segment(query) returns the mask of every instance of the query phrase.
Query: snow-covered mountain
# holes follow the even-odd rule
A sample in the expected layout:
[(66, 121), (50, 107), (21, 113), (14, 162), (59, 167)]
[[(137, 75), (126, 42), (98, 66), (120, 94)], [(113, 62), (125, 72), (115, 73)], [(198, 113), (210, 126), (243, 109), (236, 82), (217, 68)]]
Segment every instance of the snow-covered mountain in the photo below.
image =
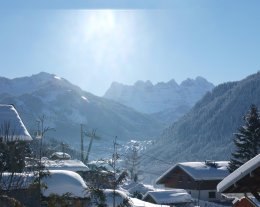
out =
[[(55, 75), (42, 72), (33, 76), (12, 79), (0, 78), (0, 103), (10, 104), (14, 104), (25, 124), (32, 135), (37, 129), (37, 118), (42, 115), (46, 116), (45, 126), (55, 127), (55, 131), (50, 131), (45, 135), (61, 140), (65, 140), (75, 146), (80, 143), (80, 124), (85, 124), (84, 129), (96, 129), (96, 133), (102, 138), (98, 141), (94, 141), (94, 149), (96, 144), (100, 146), (99, 150), (100, 158), (102, 153), (109, 153), (108, 146), (112, 145), (112, 139), (117, 136), (119, 142), (134, 139), (142, 140), (154, 138), (160, 134), (162, 130), (162, 124), (150, 116), (138, 112), (132, 109), (114, 101), (102, 98), (82, 90), (78, 87), (72, 84), (66, 80)], [(87, 146), (89, 141), (86, 136), (85, 142)]]
[(243, 123), (243, 117), (248, 111), (251, 104), (255, 104), (260, 110), (260, 101), (259, 97), (260, 91), (260, 72), (259, 72), (240, 81), (225, 83), (215, 87), (212, 91), (207, 93), (188, 113), (164, 131), (160, 139), (157, 140), (146, 153), (152, 157), (144, 157), (143, 162), (144, 168), (149, 174), (145, 177), (152, 180), (177, 162), (190, 161), (219, 160), (229, 160), (230, 155), (234, 147), (233, 141), (234, 135), (233, 135)]
[(154, 117), (158, 118), (164, 121), (174, 121), (189, 110), (204, 94), (212, 89), (215, 86), (202, 77), (198, 77), (195, 79), (188, 79), (184, 81), (180, 84), (177, 84), (173, 79), (168, 82), (161, 82), (154, 85), (149, 81), (144, 82), (142, 81), (138, 81), (133, 85), (125, 85), (117, 82), (113, 82), (110, 87), (106, 92), (104, 96), (105, 98), (113, 100), (125, 105), (133, 108), (140, 112), (154, 115)]

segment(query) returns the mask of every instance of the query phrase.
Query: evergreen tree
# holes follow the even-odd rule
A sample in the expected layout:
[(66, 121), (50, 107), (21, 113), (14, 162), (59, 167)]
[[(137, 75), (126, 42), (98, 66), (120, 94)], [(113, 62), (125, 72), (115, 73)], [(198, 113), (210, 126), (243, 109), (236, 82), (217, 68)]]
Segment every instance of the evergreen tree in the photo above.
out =
[(242, 126), (237, 130), (239, 131), (233, 135), (235, 135), (234, 140), (233, 139), (236, 148), (235, 152), (232, 153), (232, 157), (229, 164), (229, 171), (232, 172), (249, 160), (251, 159), (260, 153), (260, 116), (257, 108), (255, 105), (251, 105), (250, 109), (244, 118), (245, 124), (246, 125)]

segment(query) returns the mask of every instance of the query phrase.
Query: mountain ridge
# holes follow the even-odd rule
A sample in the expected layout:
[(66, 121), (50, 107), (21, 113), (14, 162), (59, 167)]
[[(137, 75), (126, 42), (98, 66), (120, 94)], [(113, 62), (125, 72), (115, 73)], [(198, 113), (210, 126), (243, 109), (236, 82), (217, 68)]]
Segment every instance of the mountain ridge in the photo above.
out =
[(97, 134), (104, 138), (99, 142), (93, 143), (93, 149), (98, 149), (102, 148), (102, 153), (99, 153), (98, 157), (102, 157), (103, 154), (107, 154), (104, 149), (111, 142), (112, 147), (112, 141), (116, 135), (119, 141), (127, 141), (133, 139), (137, 139), (141, 140), (154, 138), (160, 134), (163, 128), (162, 124), (150, 116), (138, 112), (128, 107), (114, 101), (105, 99), (94, 95), (79, 88), (68, 81), (53, 74), (44, 73), (40, 73), (32, 76), (12, 79), (0, 78), (0, 103), (5, 103), (14, 104), (15, 106), (32, 135), (33, 135), (37, 127), (36, 121), (39, 116), (45, 115), (46, 119), (46, 125), (55, 128), (56, 132), (50, 132), (45, 136), (63, 140), (70, 143), (79, 149), (80, 135), (80, 124), (86, 124), (86, 130), (97, 129)]
[[(173, 78), (167, 82), (159, 82), (155, 84), (148, 80), (146, 81), (137, 81), (132, 85), (128, 85), (116, 82), (113, 82), (110, 87), (106, 92), (103, 97), (108, 99), (113, 100), (130, 107), (142, 113), (151, 114), (155, 118), (157, 118), (164, 123), (173, 122), (183, 115), (208, 91), (212, 90), (215, 86), (204, 78), (199, 76), (193, 80), (189, 78), (183, 81), (179, 85)], [(180, 107), (182, 109), (179, 112)]]

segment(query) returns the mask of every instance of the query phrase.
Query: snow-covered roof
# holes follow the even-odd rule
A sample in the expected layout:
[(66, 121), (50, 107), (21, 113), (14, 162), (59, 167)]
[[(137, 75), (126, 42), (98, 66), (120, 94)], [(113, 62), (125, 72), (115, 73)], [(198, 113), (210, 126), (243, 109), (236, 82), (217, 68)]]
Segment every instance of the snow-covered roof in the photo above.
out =
[(150, 191), (145, 194), (143, 200), (144, 198), (144, 201), (147, 196), (151, 196), (156, 203), (159, 204), (170, 204), (185, 203), (189, 203), (193, 201), (192, 197), (191, 196), (186, 190), (182, 189), (174, 189), (172, 190), (153, 191)]
[(161, 184), (161, 181), (168, 175), (173, 172), (176, 168), (180, 168), (193, 178), (195, 180), (221, 180), (226, 177), (229, 173), (228, 168), (227, 170), (228, 165), (228, 161), (214, 161), (208, 162), (210, 161), (206, 161), (204, 162), (186, 162), (178, 163), (172, 167), (160, 176), (156, 181), (157, 184)]
[[(32, 140), (32, 138), (27, 130), (20, 117), (17, 111), (14, 107), (13, 105), (0, 104), (0, 137), (7, 138), (7, 140), (16, 140), (16, 139), (20, 140), (24, 140), (28, 141)], [(8, 129), (7, 131), (5, 130)]]
[[(43, 195), (47, 197), (52, 194), (55, 194), (61, 196), (67, 193), (71, 194), (72, 197), (80, 197), (82, 198), (88, 196), (87, 187), (82, 177), (78, 173), (70, 171), (64, 170), (49, 170), (50, 175), (42, 178), (41, 182), (46, 185), (47, 189), (42, 190)], [(3, 173), (0, 182), (1, 189), (5, 190), (10, 189), (25, 189), (29, 187), (37, 177), (37, 175), (33, 173), (15, 173), (11, 181), (11, 173), (7, 172), (8, 173)], [(10, 188), (8, 187), (10, 183)]]
[(53, 158), (51, 157), (56, 157), (60, 159), (71, 159), (71, 157), (68, 153), (60, 152), (55, 152), (49, 157)]
[(260, 167), (260, 154), (259, 154), (241, 166), (236, 170), (222, 180), (217, 186), (217, 190), (218, 192), (222, 192), (224, 191), (233, 185), (235, 185), (235, 183), (250, 173), (256, 169)]
[(121, 188), (128, 191), (131, 195), (132, 194), (136, 192), (138, 192), (144, 195), (144, 194), (149, 191), (153, 191), (156, 189), (151, 185), (149, 185), (138, 182), (130, 181), (128, 181), (121, 185)]
[(44, 165), (46, 169), (51, 170), (67, 170), (76, 172), (81, 171), (89, 171), (89, 169), (82, 161), (78, 160), (50, 160), (46, 158), (43, 158), (42, 160), (42, 164)]
[(87, 196), (88, 196), (87, 186), (86, 185), (83, 179), (80, 175), (75, 172), (64, 170), (50, 170), (50, 176), (44, 177), (42, 180), (43, 183), (47, 185), (47, 189), (43, 190), (43, 195), (47, 197), (52, 194), (55, 194), (61, 196), (67, 193), (71, 194), (72, 197), (79, 197), (83, 198)]

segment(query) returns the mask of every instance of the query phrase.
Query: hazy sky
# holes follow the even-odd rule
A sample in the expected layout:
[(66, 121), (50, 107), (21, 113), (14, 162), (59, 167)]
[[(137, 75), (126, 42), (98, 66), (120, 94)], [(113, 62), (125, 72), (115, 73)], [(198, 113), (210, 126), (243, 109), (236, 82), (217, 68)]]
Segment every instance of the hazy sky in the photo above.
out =
[[(137, 5), (117, 6), (79, 5), (75, 6), (62, 4), (53, 6), (47, 6), (24, 8), (13, 7), (9, 4), (2, 6), (0, 10), (0, 76), (11, 78), (23, 76), (29, 76), (43, 71), (56, 74), (79, 86), (83, 89), (98, 95), (103, 95), (113, 81), (131, 84), (138, 80), (150, 80), (154, 83), (174, 79), (179, 83), (188, 77), (193, 78), (197, 76), (202, 76), (215, 84), (241, 79), (260, 70), (260, 1), (219, 0), (191, 1), (171, 0), (173, 4), (167, 9), (156, 4), (149, 4), (140, 0)], [(104, 7), (110, 9), (100, 9)]]

